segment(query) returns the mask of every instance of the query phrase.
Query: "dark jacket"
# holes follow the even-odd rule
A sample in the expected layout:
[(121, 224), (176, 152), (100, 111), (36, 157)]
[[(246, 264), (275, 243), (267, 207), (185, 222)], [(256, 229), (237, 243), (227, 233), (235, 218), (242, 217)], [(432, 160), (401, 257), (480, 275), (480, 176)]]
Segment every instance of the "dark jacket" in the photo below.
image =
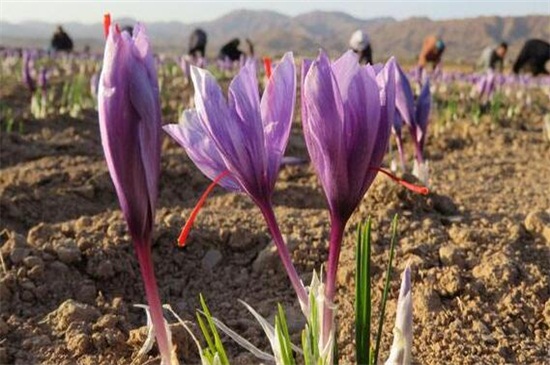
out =
[(518, 73), (523, 70), (533, 73), (535, 76), (541, 74), (549, 74), (545, 67), (545, 63), (550, 59), (550, 44), (544, 40), (536, 39), (531, 39), (525, 43), (517, 59), (513, 66), (514, 73)]
[(205, 57), (205, 50), (207, 42), (207, 36), (206, 32), (199, 28), (194, 30), (189, 39), (189, 55), (196, 56)]
[(236, 61), (240, 59), (240, 58), (243, 53), (242, 51), (238, 49), (240, 42), (238, 38), (235, 38), (221, 48), (219, 53), (218, 58), (223, 60), (224, 59), (228, 58), (232, 61)]
[(73, 43), (70, 37), (62, 29), (58, 29), (54, 34), (51, 41), (51, 48), (57, 51), (64, 51), (71, 52), (73, 49)]

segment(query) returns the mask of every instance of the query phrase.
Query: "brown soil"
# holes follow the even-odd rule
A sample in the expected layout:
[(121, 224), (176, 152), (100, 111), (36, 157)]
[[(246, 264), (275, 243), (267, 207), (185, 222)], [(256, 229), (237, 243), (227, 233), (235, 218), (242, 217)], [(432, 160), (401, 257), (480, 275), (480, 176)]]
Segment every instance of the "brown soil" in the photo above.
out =
[[(354, 231), (359, 222), (372, 215), (374, 226), (373, 268), (375, 299), (378, 304), (388, 252), (390, 222), (395, 213), (399, 214), (399, 240), (382, 346), (382, 360), (388, 354), (400, 272), (409, 261), (413, 268), (414, 326), (414, 359), (421, 364), (548, 364), (550, 345), (550, 229), (547, 210), (550, 206), (550, 144), (543, 139), (541, 113), (529, 110), (513, 120), (492, 121), (485, 117), (478, 126), (461, 119), (438, 131), (438, 138), (429, 138), (427, 149), (431, 167), (431, 194), (425, 197), (412, 194), (380, 175), (349, 223), (339, 271), (338, 324), (341, 364), (353, 363)], [(4, 262), (0, 282), (0, 364), (123, 364), (147, 362), (135, 357), (145, 337), (143, 310), (132, 306), (145, 300), (137, 262), (102, 155), (95, 111), (88, 110), (82, 118), (57, 117), (39, 121), (27, 118), (23, 134), (2, 132), (0, 163), (1, 254)], [(259, 211), (248, 198), (217, 189), (200, 214), (186, 248), (177, 248), (175, 241), (181, 227), (208, 182), (169, 137), (164, 140), (159, 205), (153, 251), (161, 297), (187, 320), (192, 320), (202, 292), (215, 316), (260, 347), (268, 346), (261, 329), (237, 299), (245, 300), (266, 317), (273, 317), (278, 301), (284, 305), (296, 343), (303, 323), (293, 291), (274, 253), (258, 254), (271, 248), (270, 237)], [(313, 269), (319, 269), (327, 258), (328, 219), (324, 198), (311, 166), (283, 166), (275, 195), (276, 214), (304, 282), (309, 282)], [(197, 363), (194, 346), (179, 326), (172, 326), (181, 363)], [(299, 125), (295, 125), (288, 150), (290, 155), (307, 156)], [(235, 363), (250, 364), (258, 362), (227, 339), (226, 344)], [(547, 97), (542, 96), (539, 107), (546, 105)], [(153, 349), (149, 359), (158, 357)]]

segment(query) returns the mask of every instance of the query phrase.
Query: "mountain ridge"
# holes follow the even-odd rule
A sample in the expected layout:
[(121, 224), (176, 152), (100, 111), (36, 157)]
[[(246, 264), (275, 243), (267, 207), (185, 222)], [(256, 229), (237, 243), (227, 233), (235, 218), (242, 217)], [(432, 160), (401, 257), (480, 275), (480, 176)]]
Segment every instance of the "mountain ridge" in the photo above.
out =
[[(529, 38), (550, 39), (550, 28), (548, 24), (548, 17), (540, 15), (513, 17), (485, 16), (470, 18), (443, 20), (434, 20), (424, 17), (415, 17), (399, 20), (389, 17), (363, 19), (344, 12), (330, 11), (314, 11), (291, 17), (271, 10), (248, 10), (243, 9), (233, 11), (211, 21), (190, 23), (176, 21), (150, 22), (145, 24), (156, 51), (180, 54), (187, 51), (188, 36), (195, 27), (204, 28), (210, 37), (206, 53), (213, 58), (221, 46), (232, 38), (251, 38), (259, 54), (279, 55), (290, 49), (299, 55), (313, 56), (321, 46), (333, 55), (347, 50), (350, 34), (357, 29), (365, 30), (371, 39), (375, 60), (383, 60), (392, 55), (402, 59), (414, 60), (425, 35), (436, 34), (442, 36), (447, 45), (445, 57), (458, 62), (473, 60), (485, 46), (505, 40), (510, 43), (510, 56), (514, 57), (525, 40)], [(16, 24), (2, 21), (0, 25), (0, 46), (46, 47), (56, 24), (39, 21), (28, 21)], [(101, 51), (103, 44), (102, 23), (86, 24), (68, 22), (63, 25), (75, 42), (77, 51), (88, 45), (95, 51)], [(129, 18), (114, 19), (123, 26), (136, 22)]]

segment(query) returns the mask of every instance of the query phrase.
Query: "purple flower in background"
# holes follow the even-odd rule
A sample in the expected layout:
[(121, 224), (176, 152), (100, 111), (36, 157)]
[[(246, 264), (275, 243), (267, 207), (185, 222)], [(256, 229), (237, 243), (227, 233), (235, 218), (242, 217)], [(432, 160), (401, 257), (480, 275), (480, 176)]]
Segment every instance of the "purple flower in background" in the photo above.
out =
[(30, 51), (24, 49), (23, 53), (22, 66), (22, 76), (23, 82), (27, 87), (31, 94), (36, 90), (36, 85), (32, 75), (32, 56)]
[[(426, 80), (416, 101), (409, 81), (406, 75), (401, 68), (397, 64), (396, 71), (396, 108), (403, 121), (408, 127), (410, 133), (415, 147), (416, 164), (418, 168), (427, 169), (424, 165), (424, 146), (427, 130), (431, 105), (431, 101), (430, 84), (429, 79)], [(423, 176), (422, 181), (426, 183), (427, 176)]]
[(398, 64), (396, 64), (395, 72), (396, 90), (396, 100), (395, 102), (398, 113), (393, 127), (394, 134), (396, 137), (396, 142), (400, 156), (401, 164), (404, 170), (405, 168), (405, 158), (401, 131), (401, 127), (403, 123), (407, 126), (414, 140), (416, 141), (416, 129), (415, 114), (414, 95), (410, 84), (406, 74)]
[(48, 86), (48, 72), (47, 68), (43, 67), (42, 66), (40, 73), (39, 81), (39, 85), (42, 91), (43, 97), (46, 94)]
[(394, 119), (394, 123), (392, 125), (392, 132), (395, 137), (401, 166), (401, 168), (404, 172), (406, 169), (405, 162), (405, 158), (403, 145), (402, 132), (403, 119), (399, 113), (395, 113)]
[(421, 90), (420, 94), (417, 98), (415, 105), (415, 124), (411, 131), (415, 148), (415, 157), (413, 168), (413, 175), (417, 177), (423, 184), (427, 186), (429, 181), (429, 169), (428, 162), (424, 158), (424, 149), (431, 107), (431, 96), (429, 79), (427, 79)]
[(323, 50), (315, 61), (305, 60), (302, 69), (302, 120), (306, 145), (329, 205), (331, 227), (325, 296), (328, 303), (324, 308), (323, 343), (327, 344), (332, 330), (333, 314), (331, 306), (335, 295), (336, 274), (343, 233), (347, 222), (375, 178), (387, 148), (390, 131), (395, 111), (395, 60), (391, 60), (376, 74), (374, 68), (369, 65), (363, 66), (359, 65), (357, 56), (350, 50), (332, 64), (325, 53)]
[(101, 138), (108, 167), (129, 232), (133, 240), (143, 279), (147, 298), (151, 311), (152, 320), (163, 364), (170, 364), (172, 351), (170, 341), (167, 334), (151, 258), (151, 242), (158, 191), (158, 184), (160, 168), (161, 134), (161, 120), (159, 90), (154, 61), (144, 27), (139, 24), (135, 26), (132, 37), (128, 32), (120, 32), (117, 27), (111, 26), (106, 16), (106, 27), (109, 31), (105, 48), (103, 67), (99, 81), (98, 98), (98, 109)]
[[(307, 296), (305, 289), (292, 264), (290, 255), (279, 230), (272, 207), (271, 199), (283, 155), (288, 141), (295, 102), (295, 68), (292, 54), (288, 52), (273, 73), (260, 100), (255, 62), (247, 62), (230, 84), (228, 101), (214, 78), (207, 70), (191, 67), (191, 76), (195, 89), (195, 109), (185, 110), (181, 123), (164, 126), (165, 131), (169, 134), (184, 148), (191, 159), (203, 173), (214, 181), (207, 193), (218, 183), (229, 190), (245, 192), (257, 204), (265, 218), (283, 263), (302, 306), (307, 305)], [(188, 220), (178, 240), (183, 245), (200, 206), (204, 203), (204, 195)]]
[(396, 88), (396, 102), (395, 100), (396, 107), (404, 123), (411, 129), (411, 133), (415, 132), (414, 125), (415, 127), (415, 117), (414, 94), (407, 76), (399, 65), (397, 64), (395, 69), (396, 69), (395, 79), (397, 87)]
[(491, 100), (496, 89), (496, 82), (497, 84), (496, 75), (494, 72), (489, 71), (480, 78), (476, 84), (476, 89), (477, 97), (479, 97), (482, 102), (487, 102)]
[(431, 107), (431, 101), (430, 82), (428, 79), (423, 86), (415, 104), (415, 112), (416, 130), (415, 134), (416, 138), (416, 145), (418, 146), (421, 158), (423, 159), (418, 162), (423, 162), (424, 147), (428, 124)]

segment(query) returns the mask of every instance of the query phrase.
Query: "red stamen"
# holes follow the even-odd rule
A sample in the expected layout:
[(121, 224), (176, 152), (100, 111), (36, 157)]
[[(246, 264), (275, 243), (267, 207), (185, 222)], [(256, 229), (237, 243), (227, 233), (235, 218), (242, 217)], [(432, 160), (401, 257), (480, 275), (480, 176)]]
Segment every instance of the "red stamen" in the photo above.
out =
[(104, 18), (103, 22), (104, 32), (105, 38), (107, 38), (109, 34), (109, 31), (111, 23), (111, 18), (110, 13), (106, 13), (105, 15), (104, 13)]
[(429, 194), (429, 190), (427, 187), (415, 185), (404, 180), (383, 169), (379, 168), (372, 168), (384, 174), (390, 178), (397, 183), (414, 192), (420, 194), (425, 195)]
[(272, 71), (272, 65), (271, 58), (267, 57), (264, 57), (263, 59), (266, 75), (268, 79), (271, 77)]
[(208, 187), (203, 194), (192, 211), (190, 216), (183, 228), (178, 239), (178, 245), (181, 247), (185, 246), (186, 241), (187, 237), (198, 214), (198, 213), (204, 204), (208, 195), (221, 180), (229, 174), (228, 169), (216, 177)]

